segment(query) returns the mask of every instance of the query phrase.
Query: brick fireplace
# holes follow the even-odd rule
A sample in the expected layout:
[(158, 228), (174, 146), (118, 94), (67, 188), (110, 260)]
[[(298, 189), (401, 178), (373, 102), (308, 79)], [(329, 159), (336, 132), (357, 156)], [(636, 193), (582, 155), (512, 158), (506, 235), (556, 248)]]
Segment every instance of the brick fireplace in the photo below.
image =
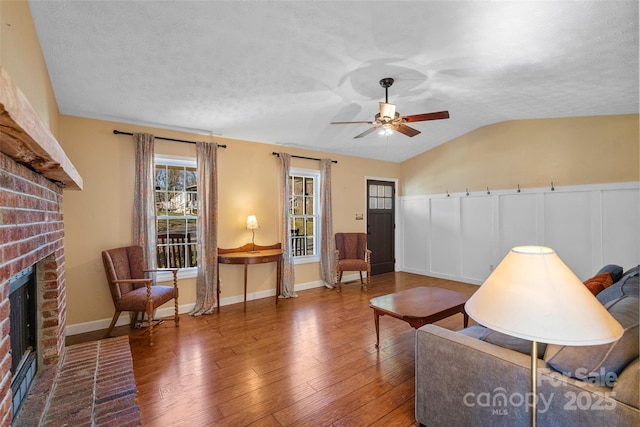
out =
[(2, 289), (2, 300), (0, 304), (0, 351), (2, 355), (2, 362), (0, 366), (0, 380), (3, 386), (0, 392), (0, 406), (2, 413), (2, 425), (8, 425), (7, 417), (11, 411), (11, 394), (5, 385), (11, 384), (11, 357), (8, 353), (10, 328), (8, 287), (9, 279), (28, 267), (35, 266), (37, 309), (36, 319), (37, 363), (40, 370), (56, 366), (64, 350), (66, 311), (64, 271), (64, 253), (63, 242), (64, 230), (62, 214), (62, 188), (33, 171), (19, 164), (4, 154), (0, 154), (0, 248), (2, 255), (2, 263), (0, 267), (0, 289)]
[(66, 314), (65, 273), (63, 206), (63, 188), (81, 189), (82, 181), (60, 146), (4, 69), (0, 68), (0, 293), (0, 426), (9, 426), (12, 420), (11, 359), (9, 332), (11, 328), (9, 294), (9, 281), (31, 265), (35, 267), (37, 367), (40, 372), (56, 370), (64, 355)]

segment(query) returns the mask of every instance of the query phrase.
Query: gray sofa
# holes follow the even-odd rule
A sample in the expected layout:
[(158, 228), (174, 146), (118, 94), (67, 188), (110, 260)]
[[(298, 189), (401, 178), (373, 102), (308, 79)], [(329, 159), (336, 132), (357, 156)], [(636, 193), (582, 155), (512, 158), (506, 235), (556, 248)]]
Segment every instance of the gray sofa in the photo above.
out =
[[(427, 325), (417, 330), (416, 341), (416, 420), (423, 426), (528, 426), (530, 422), (530, 409), (527, 404), (527, 395), (530, 391), (530, 343), (495, 332), (478, 324), (457, 333), (434, 325)], [(615, 283), (595, 295), (626, 330), (624, 336), (614, 344), (586, 347), (540, 346), (538, 365), (538, 426), (640, 426), (639, 396), (640, 364), (638, 357), (638, 266), (622, 274), (621, 270), (612, 275)]]

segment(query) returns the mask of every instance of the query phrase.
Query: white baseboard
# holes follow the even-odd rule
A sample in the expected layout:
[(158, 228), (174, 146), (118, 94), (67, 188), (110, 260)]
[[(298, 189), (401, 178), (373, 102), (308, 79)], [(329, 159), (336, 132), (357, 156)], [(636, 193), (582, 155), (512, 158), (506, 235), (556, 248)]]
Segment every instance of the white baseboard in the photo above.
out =
[[(69, 325), (66, 328), (66, 336), (68, 336), (100, 330), (106, 330), (111, 322), (110, 318)], [(247, 294), (247, 301), (273, 297), (275, 296), (275, 289), (271, 289), (264, 291), (256, 292)], [(324, 286), (324, 282), (320, 280), (295, 285), (295, 291), (300, 291)], [(236, 295), (228, 297), (221, 298), (220, 303), (221, 306), (229, 305), (243, 302), (243, 295)], [(160, 318), (169, 317), (173, 315), (173, 307), (168, 307), (157, 310), (155, 317)], [(130, 323), (128, 312), (123, 312), (116, 323), (116, 327), (126, 325)], [(179, 313), (183, 314), (191, 312), (195, 306), (195, 302), (179, 306)], [(353, 280), (359, 280), (359, 276), (356, 274), (343, 277), (343, 282)]]

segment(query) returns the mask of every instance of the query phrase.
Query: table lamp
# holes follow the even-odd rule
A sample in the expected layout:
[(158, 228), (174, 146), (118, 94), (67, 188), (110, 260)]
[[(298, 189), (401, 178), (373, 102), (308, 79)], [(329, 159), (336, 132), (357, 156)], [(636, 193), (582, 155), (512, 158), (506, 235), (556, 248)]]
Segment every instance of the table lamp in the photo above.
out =
[(259, 252), (255, 250), (255, 229), (258, 229), (259, 227), (256, 216), (254, 215), (249, 215), (247, 218), (246, 224), (246, 228), (252, 231), (252, 250), (248, 251), (253, 253), (257, 252)]
[(551, 248), (540, 246), (520, 246), (512, 249), (465, 305), (465, 312), (478, 323), (493, 330), (512, 336), (532, 341), (531, 352), (531, 425), (535, 427), (537, 420), (537, 343), (542, 342), (551, 344), (580, 346), (605, 344), (619, 339), (623, 333), (623, 328), (564, 263)]

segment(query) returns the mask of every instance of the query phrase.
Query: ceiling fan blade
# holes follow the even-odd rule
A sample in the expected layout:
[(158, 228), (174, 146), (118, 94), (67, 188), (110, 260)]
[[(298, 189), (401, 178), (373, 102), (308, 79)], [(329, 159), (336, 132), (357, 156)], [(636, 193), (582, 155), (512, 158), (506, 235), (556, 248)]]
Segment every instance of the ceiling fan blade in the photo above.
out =
[(367, 130), (358, 135), (355, 136), (354, 139), (359, 138), (361, 138), (375, 131), (378, 127), (379, 126), (375, 126), (371, 128), (370, 128)]
[(415, 122), (432, 120), (447, 119), (450, 117), (448, 111), (442, 111), (438, 112), (428, 113), (407, 116), (403, 117), (403, 122)]
[(373, 122), (371, 121), (352, 121), (348, 122), (330, 122), (330, 124), (373, 124)]
[(393, 129), (398, 132), (399, 132), (407, 136), (412, 137), (417, 135), (421, 133), (421, 132), (415, 129), (410, 127), (403, 124), (399, 124), (395, 126), (394, 125)]
[(380, 113), (380, 117), (387, 117), (392, 120), (395, 116), (396, 112), (396, 107), (395, 105), (382, 102), (379, 103)]

